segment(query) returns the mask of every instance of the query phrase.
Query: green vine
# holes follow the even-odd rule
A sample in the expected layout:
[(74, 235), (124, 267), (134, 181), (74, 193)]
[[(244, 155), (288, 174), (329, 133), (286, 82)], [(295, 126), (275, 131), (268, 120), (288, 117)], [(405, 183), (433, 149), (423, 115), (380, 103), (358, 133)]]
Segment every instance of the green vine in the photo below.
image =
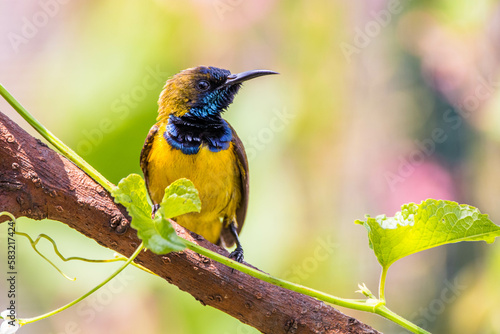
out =
[(80, 297), (65, 305), (59, 308), (39, 316), (31, 318), (18, 318), (17, 320), (20, 326), (35, 322), (49, 317), (58, 313), (76, 304), (86, 298), (93, 293), (99, 289), (120, 273), (122, 271), (137, 257), (144, 248), (143, 242), (139, 246), (127, 261), (112, 274), (107, 278), (88, 292)]
[[(35, 252), (40, 256), (59, 272), (62, 276), (71, 281), (75, 281), (77, 278), (70, 278), (65, 274), (52, 262), (37, 249), (37, 244), (41, 239), (45, 239), (49, 241), (52, 245), (55, 253), (62, 261), (66, 262), (78, 260), (79, 261), (93, 263), (109, 263), (121, 261), (127, 261), (129, 258), (126, 257), (117, 253), (114, 258), (110, 259), (89, 259), (81, 257), (71, 256), (73, 257), (66, 257), (62, 255), (58, 249), (56, 242), (52, 238), (45, 234), (41, 234), (34, 240), (26, 233), (16, 231), (16, 235), (20, 235), (28, 239), (28, 241)], [(133, 262), (130, 264), (136, 267), (151, 274), (156, 275), (156, 274), (144, 267), (139, 264)]]

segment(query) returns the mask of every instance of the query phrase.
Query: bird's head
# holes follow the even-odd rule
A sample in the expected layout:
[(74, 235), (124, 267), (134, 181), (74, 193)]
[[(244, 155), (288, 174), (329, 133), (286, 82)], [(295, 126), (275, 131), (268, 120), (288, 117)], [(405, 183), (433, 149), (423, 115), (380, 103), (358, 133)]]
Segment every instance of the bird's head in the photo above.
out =
[(256, 70), (244, 72), (237, 74), (231, 74), (228, 70), (212, 67), (201, 66), (184, 70), (177, 74), (167, 81), (161, 94), (158, 102), (159, 106), (159, 111), (158, 120), (163, 119), (172, 115), (179, 117), (186, 115), (197, 117), (205, 117), (216, 116), (225, 110), (232, 102), (234, 97), (244, 81), (261, 76), (278, 73), (267, 70)]

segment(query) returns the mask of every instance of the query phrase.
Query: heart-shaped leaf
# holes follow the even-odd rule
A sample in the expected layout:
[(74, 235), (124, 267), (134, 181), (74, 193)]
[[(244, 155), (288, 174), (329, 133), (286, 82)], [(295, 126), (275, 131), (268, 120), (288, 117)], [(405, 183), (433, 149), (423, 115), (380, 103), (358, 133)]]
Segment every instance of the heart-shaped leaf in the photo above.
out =
[(396, 261), (408, 255), (437, 246), (464, 241), (474, 241), (483, 240), (489, 243), (493, 242), (500, 234), (500, 227), (493, 223), (486, 214), (481, 214), (479, 210), (471, 206), (449, 201), (429, 199), (419, 204), (410, 203), (402, 206), (401, 211), (396, 213), (395, 217), (378, 216), (374, 218), (368, 216), (365, 221), (356, 220), (356, 223), (364, 225), (368, 230), (370, 246), (374, 251), (382, 267), (386, 268)]

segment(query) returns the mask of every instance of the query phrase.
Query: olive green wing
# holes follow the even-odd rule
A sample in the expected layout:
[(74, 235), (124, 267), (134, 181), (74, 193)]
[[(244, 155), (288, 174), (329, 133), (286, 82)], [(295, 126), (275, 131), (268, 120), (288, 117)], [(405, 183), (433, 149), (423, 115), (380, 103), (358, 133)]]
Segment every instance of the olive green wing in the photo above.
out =
[[(243, 226), (245, 219), (248, 205), (249, 191), (248, 161), (243, 144), (233, 128), (229, 125), (232, 131), (233, 138), (232, 140), (233, 148), (237, 161), (238, 168), (240, 175), (241, 198), (236, 210), (236, 226), (238, 235), (239, 235)], [(228, 225), (232, 221), (228, 221), (223, 228), (221, 232), (221, 238), (226, 247), (231, 247), (236, 241), (228, 227)]]
[(243, 144), (238, 136), (235, 131), (231, 128), (233, 131), (233, 143), (234, 151), (238, 160), (238, 169), (240, 170), (241, 192), (241, 199), (237, 209), (236, 210), (236, 221), (238, 224), (237, 229), (239, 235), (247, 214), (248, 200), (248, 192), (249, 188), (248, 179), (248, 164), (247, 155), (243, 146)]
[(249, 192), (249, 183), (248, 166), (248, 162), (245, 150), (242, 142), (233, 129), (233, 144), (234, 150), (236, 154), (238, 166), (240, 172), (241, 192), (241, 199), (238, 207), (236, 211), (237, 226), (237, 230), (238, 234), (240, 233), (244, 223), (246, 216), (248, 204)]
[(148, 165), (149, 157), (155, 136), (157, 134), (159, 127), (155, 124), (150, 130), (147, 136), (143, 147), (141, 151), (140, 158), (140, 166), (143, 172), (145, 180), (146, 187), (151, 198), (151, 194), (149, 192), (149, 184)]

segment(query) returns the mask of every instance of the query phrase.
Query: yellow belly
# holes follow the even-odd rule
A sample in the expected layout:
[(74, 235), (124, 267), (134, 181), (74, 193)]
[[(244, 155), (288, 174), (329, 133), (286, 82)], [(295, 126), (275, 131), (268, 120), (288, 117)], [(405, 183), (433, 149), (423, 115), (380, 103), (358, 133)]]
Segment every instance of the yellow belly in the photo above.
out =
[(202, 146), (197, 154), (189, 155), (184, 154), (179, 150), (172, 148), (163, 137), (164, 127), (160, 127), (152, 146), (148, 161), (149, 191), (154, 204), (160, 203), (163, 197), (165, 188), (174, 181), (180, 178), (189, 178), (198, 190), (202, 205), (200, 213), (191, 213), (180, 216), (175, 219), (179, 224), (196, 233), (201, 235), (213, 243), (217, 242), (220, 236), (223, 221), (234, 218), (236, 210), (241, 198), (241, 188), (239, 172), (231, 142), (229, 149), (218, 152), (211, 152), (206, 146)]

